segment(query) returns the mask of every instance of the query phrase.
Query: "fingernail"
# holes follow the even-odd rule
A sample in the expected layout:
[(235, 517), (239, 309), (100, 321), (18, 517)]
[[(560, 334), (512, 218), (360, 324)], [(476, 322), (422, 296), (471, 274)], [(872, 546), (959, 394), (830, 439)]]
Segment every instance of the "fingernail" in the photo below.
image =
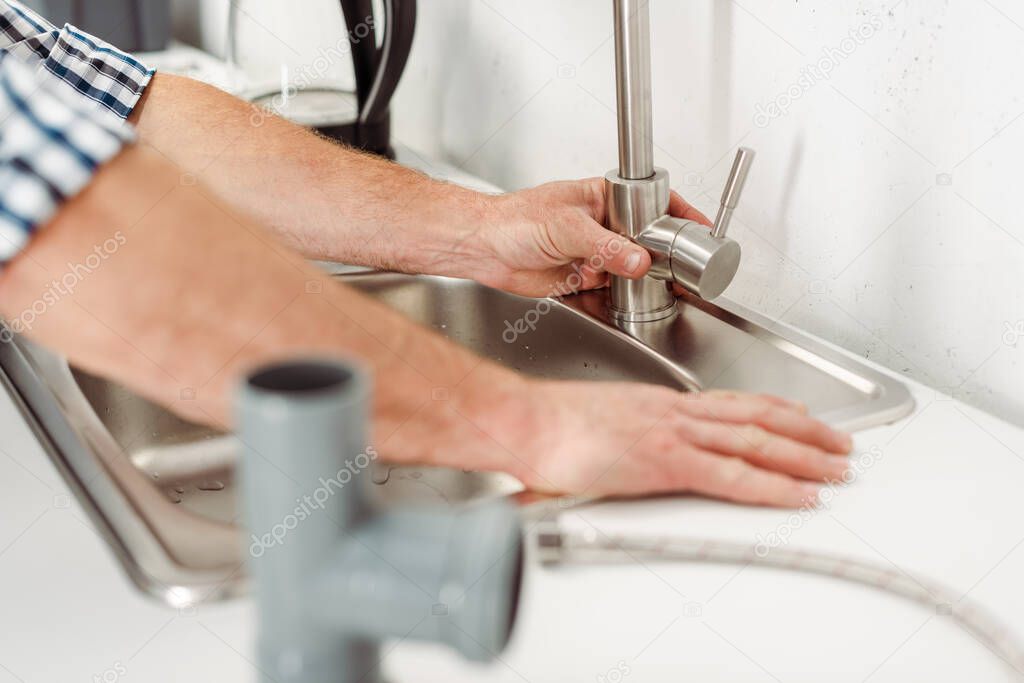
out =
[(852, 437), (848, 434), (840, 432), (838, 433), (840, 446), (847, 452), (851, 450), (853, 445)]
[(844, 456), (826, 456), (833, 460), (828, 468), (829, 470), (830, 479), (843, 480), (849, 468), (849, 460)]
[(637, 251), (633, 251), (626, 259), (624, 265), (627, 272), (635, 272), (640, 265), (641, 261), (641, 254)]

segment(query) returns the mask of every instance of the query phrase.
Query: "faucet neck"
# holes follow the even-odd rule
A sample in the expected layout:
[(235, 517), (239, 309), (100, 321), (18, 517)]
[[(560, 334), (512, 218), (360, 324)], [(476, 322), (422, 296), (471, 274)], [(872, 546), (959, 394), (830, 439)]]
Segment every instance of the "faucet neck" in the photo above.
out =
[(635, 180), (650, 178), (654, 175), (651, 68), (650, 33), (650, 22), (648, 0), (614, 0), (614, 11), (618, 124), (619, 175), (622, 179)]

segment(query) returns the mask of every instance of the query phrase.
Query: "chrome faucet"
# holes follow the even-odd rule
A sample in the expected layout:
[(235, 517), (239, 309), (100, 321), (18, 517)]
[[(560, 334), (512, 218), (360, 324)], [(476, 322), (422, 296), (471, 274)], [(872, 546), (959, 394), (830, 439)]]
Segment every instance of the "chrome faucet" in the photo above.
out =
[(720, 295), (732, 281), (740, 262), (740, 244), (725, 236), (754, 156), (753, 150), (740, 148), (734, 162), (712, 230), (694, 221), (674, 218), (668, 215), (670, 186), (667, 170), (655, 167), (653, 160), (650, 31), (648, 0), (614, 0), (619, 168), (608, 172), (605, 177), (609, 208), (608, 227), (643, 246), (651, 253), (653, 264), (647, 276), (638, 280), (611, 276), (611, 317), (621, 322), (636, 323), (665, 319), (676, 314), (675, 299), (670, 289), (670, 282), (677, 282), (702, 298), (710, 300)]

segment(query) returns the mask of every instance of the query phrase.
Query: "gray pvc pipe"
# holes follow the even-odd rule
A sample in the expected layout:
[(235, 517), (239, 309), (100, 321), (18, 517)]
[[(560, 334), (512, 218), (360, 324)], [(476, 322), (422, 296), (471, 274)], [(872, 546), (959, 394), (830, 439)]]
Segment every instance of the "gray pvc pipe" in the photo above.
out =
[[(361, 476), (355, 461), (365, 450), (369, 381), (361, 371), (333, 363), (316, 361), (273, 366), (254, 372), (243, 385), (238, 406), (238, 432), (244, 451), (242, 466), (245, 510), (251, 535), (249, 568), (254, 581), (260, 615), (258, 639), (259, 666), (269, 681), (288, 682), (334, 683), (354, 669), (371, 670), (378, 660), (375, 646), (354, 641), (343, 647), (337, 635), (326, 629), (310, 628), (308, 582), (314, 572), (327, 565), (348, 530), (370, 511), (366, 487), (370, 475)], [(341, 474), (347, 461), (355, 472)]]
[(469, 659), (487, 662), (504, 648), (512, 628), (519, 591), (521, 560), (520, 534), (517, 514), (513, 506), (498, 501), (457, 510), (421, 508), (397, 511), (379, 516), (356, 532), (358, 536), (335, 551), (334, 560), (319, 577), (317, 617), (343, 631), (354, 631), (380, 639), (398, 636), (405, 638), (445, 643)]
[(520, 524), (514, 507), (501, 500), (472, 506), (379, 511), (372, 501), (371, 466), (378, 454), (366, 444), (370, 391), (368, 378), (357, 369), (330, 361), (310, 361), (274, 365), (254, 372), (243, 384), (238, 401), (238, 434), (243, 446), (242, 479), (251, 544), (249, 564), (257, 593), (259, 666), (267, 680), (279, 683), (314, 683), (359, 680), (368, 683), (379, 680), (378, 641), (387, 638), (412, 638), (446, 643), (471, 659), (488, 660), (506, 645), (516, 614), (522, 561)]

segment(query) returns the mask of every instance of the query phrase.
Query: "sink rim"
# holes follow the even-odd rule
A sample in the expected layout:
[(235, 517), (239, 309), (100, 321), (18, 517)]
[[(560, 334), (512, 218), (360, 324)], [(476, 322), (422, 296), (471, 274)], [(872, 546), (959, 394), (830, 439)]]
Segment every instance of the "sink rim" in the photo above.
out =
[[(841, 409), (815, 413), (816, 418), (836, 428), (852, 432), (891, 423), (914, 412), (915, 401), (905, 383), (870, 365), (867, 361), (785, 323), (757, 312), (739, 303), (721, 297), (712, 303), (685, 292), (677, 301), (677, 307), (681, 312), (690, 307), (777, 348), (783, 352), (857, 390), (866, 397), (864, 403)], [(636, 343), (645, 346), (667, 362), (678, 365), (666, 341), (678, 333), (678, 327), (685, 324), (683, 313), (673, 318), (637, 324), (617, 323), (609, 317), (605, 290), (592, 290), (559, 300), (578, 314), (628, 337), (635, 337)], [(691, 372), (696, 383), (704, 389), (723, 389), (713, 385), (717, 377), (709, 381)], [(629, 330), (629, 334), (620, 330), (620, 326)], [(871, 411), (863, 409), (870, 404)]]

